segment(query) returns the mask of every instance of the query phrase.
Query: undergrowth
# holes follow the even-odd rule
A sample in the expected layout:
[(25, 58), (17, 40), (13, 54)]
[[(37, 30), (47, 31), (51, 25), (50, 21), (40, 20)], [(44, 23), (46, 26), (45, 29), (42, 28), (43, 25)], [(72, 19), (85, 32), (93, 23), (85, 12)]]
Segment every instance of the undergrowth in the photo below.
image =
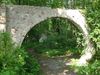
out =
[(5, 32), (4, 33), (0, 33), (0, 75), (39, 75), (40, 71), (40, 66), (35, 58), (31, 56), (23, 49), (17, 46), (17, 48), (12, 41), (12, 40), (9, 33)]

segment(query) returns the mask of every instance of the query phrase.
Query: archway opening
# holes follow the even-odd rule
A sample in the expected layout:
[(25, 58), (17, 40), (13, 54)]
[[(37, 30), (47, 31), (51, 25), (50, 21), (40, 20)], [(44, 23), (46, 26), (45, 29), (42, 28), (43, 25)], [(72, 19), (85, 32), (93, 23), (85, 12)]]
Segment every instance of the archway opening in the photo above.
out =
[(26, 35), (22, 44), (22, 47), (26, 48), (28, 50), (33, 50), (35, 53), (42, 54), (48, 57), (58, 56), (65, 55), (69, 52), (75, 54), (75, 53), (79, 55), (83, 49), (83, 44), (84, 40), (82, 36), (82, 34), (74, 24), (64, 18), (54, 17), (56, 18), (50, 18), (36, 25), (31, 29), (30, 30)]

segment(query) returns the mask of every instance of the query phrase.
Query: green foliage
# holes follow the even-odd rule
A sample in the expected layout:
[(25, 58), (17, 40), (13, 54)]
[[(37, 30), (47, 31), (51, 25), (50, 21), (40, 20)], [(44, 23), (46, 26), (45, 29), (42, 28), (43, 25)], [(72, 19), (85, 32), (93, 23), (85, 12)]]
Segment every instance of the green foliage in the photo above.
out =
[[(40, 70), (40, 66), (38, 62), (33, 56), (29, 55), (26, 59), (25, 57), (25, 62), (26, 62), (23, 66), (19, 73), (19, 75), (41, 75), (42, 73)], [(41, 72), (41, 73), (40, 74), (40, 72)]]
[(64, 7), (64, 0), (50, 0), (51, 2), (50, 1), (51, 5), (50, 3), (51, 6), (49, 7), (57, 8), (57, 7), (61, 8)]
[(100, 75), (100, 60), (97, 61), (94, 62), (94, 63), (87, 65), (89, 66), (79, 67), (78, 70), (78, 75)]
[[(4, 74), (8, 73), (8, 70), (10, 73), (10, 70), (12, 74), (13, 72), (16, 73), (17, 73), (18, 70), (19, 72), (20, 67), (22, 67), (25, 63), (24, 59), (26, 55), (25, 51), (24, 53), (23, 50), (17, 47), (15, 48), (13, 44), (9, 34), (7, 33), (0, 33), (0, 42), (1, 40), (0, 45), (0, 65), (1, 63), (0, 72), (1, 74), (5, 73)], [(12, 70), (14, 71), (11, 71)]]
[(91, 40), (94, 44), (95, 50), (96, 48), (96, 53), (92, 60), (91, 61), (91, 62), (88, 66), (84, 67), (79, 67), (78, 70), (78, 75), (100, 75), (100, 18), (99, 20), (100, 16), (99, 18), (100, 12), (100, 0), (95, 0), (92, 2), (92, 6), (87, 5), (89, 6), (86, 8), (87, 13), (85, 14), (86, 16), (87, 22), (90, 28), (90, 36)]
[(100, 10), (99, 5), (96, 5), (96, 8), (94, 9), (87, 8), (87, 15), (86, 13), (87, 17), (87, 21), (89, 25), (89, 26), (91, 29), (90, 37), (91, 39), (94, 43), (96, 50), (99, 50), (100, 48), (100, 21), (99, 17), (100, 13), (99, 14)]
[(16, 5), (28, 5), (33, 6), (31, 5), (38, 6), (47, 6), (55, 8), (59, 7), (63, 7), (64, 5), (64, 1), (62, 0), (0, 0), (0, 4), (4, 5), (8, 4), (9, 5), (13, 4)]
[[(28, 52), (23, 51), (25, 50), (18, 47), (14, 47), (16, 46), (13, 44), (11, 39), (9, 33), (0, 33), (0, 75), (26, 75), (24, 74), (28, 75), (30, 73), (33, 75), (37, 75), (37, 74), (40, 70), (39, 63), (38, 65), (37, 61), (30, 56), (30, 58), (27, 53)], [(27, 71), (28, 70), (30, 71)]]
[(89, 6), (87, 5), (95, 6), (92, 8), (96, 8), (95, 7), (98, 3), (98, 6), (100, 1), (98, 0), (90, 1), (92, 0), (0, 0), (0, 4), (4, 5), (8, 5), (6, 4), (10, 5), (14, 4), (12, 5), (24, 5), (37, 6), (46, 6), (54, 8), (65, 8), (63, 7), (68, 8), (85, 8)]
[(0, 4), (2, 5), (6, 5), (11, 4), (9, 5), (13, 4), (13, 1), (12, 0), (0, 0)]

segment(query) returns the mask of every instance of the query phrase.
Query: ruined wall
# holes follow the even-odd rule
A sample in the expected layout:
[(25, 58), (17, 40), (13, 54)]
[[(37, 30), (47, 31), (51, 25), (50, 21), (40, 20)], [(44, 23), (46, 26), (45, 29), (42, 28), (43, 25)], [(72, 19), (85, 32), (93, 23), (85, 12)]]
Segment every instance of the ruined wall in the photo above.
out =
[(6, 31), (6, 7), (4, 6), (0, 6), (0, 30), (1, 32)]
[(84, 49), (84, 54), (81, 56), (78, 64), (83, 64), (87, 62), (87, 60), (90, 60), (94, 54), (95, 53), (90, 53), (94, 51), (95, 52), (94, 48), (89, 38), (89, 37), (88, 33), (89, 34), (87, 25), (85, 19), (85, 18), (79, 11), (79, 10), (66, 9), (62, 9), (58, 8), (54, 9), (47, 7), (43, 7), (29, 6), (25, 6), (11, 5), (13, 6), (0, 7), (0, 31), (6, 31), (11, 33), (12, 39), (14, 43), (15, 41), (16, 45), (21, 45), (23, 41), (23, 40), (30, 29), (32, 28), (39, 23), (47, 19), (47, 18), (58, 17), (62, 17), (67, 19), (65, 20), (70, 20), (70, 22), (72, 22), (83, 34), (84, 40), (85, 38), (86, 45), (86, 49)]

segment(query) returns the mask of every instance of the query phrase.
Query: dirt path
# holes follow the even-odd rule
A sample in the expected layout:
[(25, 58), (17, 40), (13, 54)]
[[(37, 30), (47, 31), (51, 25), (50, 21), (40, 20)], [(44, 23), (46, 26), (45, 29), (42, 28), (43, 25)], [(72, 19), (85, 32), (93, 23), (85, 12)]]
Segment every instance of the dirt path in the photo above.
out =
[(62, 57), (49, 58), (45, 58), (39, 57), (38, 59), (41, 66), (42, 72), (43, 70), (44, 75), (76, 75), (76, 73), (69, 67), (71, 66), (65, 65), (69, 63), (71, 58), (67, 57), (68, 56), (64, 56)]
[(75, 71), (71, 69), (69, 65), (65, 65), (68, 64), (71, 60), (73, 58), (77, 58), (77, 56), (75, 55), (68, 55), (60, 56), (52, 58), (47, 58), (47, 57), (35, 54), (34, 53), (35, 52), (29, 51), (33, 56), (36, 55), (35, 56), (38, 60), (40, 64), (41, 68), (42, 72), (43, 70), (43, 75), (78, 75), (74, 72)]

